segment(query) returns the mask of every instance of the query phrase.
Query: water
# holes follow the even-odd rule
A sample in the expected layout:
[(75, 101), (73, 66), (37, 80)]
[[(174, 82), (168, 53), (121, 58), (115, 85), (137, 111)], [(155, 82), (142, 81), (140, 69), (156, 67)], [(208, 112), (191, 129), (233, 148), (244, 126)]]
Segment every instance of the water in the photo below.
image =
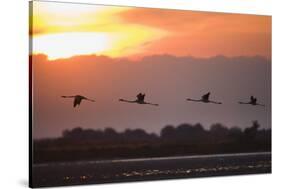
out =
[(211, 176), (246, 174), (265, 173), (271, 173), (271, 152), (261, 152), (259, 153), (220, 154), (206, 155), (184, 156), (169, 157), (149, 158), (125, 159), (117, 160), (82, 161), (44, 164), (37, 164), (33, 165), (33, 183), (34, 187), (45, 186), (71, 185), (82, 184), (133, 181), (178, 178), (187, 178)]

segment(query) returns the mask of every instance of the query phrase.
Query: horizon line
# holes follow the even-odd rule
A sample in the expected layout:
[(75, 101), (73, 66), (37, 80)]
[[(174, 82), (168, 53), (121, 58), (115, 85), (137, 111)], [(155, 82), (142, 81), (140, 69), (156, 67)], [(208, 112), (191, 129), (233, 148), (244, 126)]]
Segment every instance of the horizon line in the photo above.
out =
[(29, 57), (40, 56), (45, 56), (48, 61), (52, 61), (65, 60), (74, 58), (79, 57), (91, 57), (89, 56), (97, 57), (101, 57), (108, 58), (114, 60), (128, 60), (134, 62), (141, 61), (146, 58), (155, 57), (167, 57), (178, 58), (182, 58), (203, 59), (208, 60), (206, 59), (223, 58), (229, 59), (240, 58), (257, 58), (264, 59), (267, 61), (272, 61), (272, 56), (269, 57), (257, 54), (255, 55), (245, 55), (229, 56), (221, 54), (214, 55), (210, 56), (202, 56), (202, 57), (190, 55), (189, 54), (180, 56), (166, 53), (158, 54), (154, 54), (143, 56), (135, 57), (131, 56), (117, 57), (113, 57), (106, 55), (98, 54), (92, 53), (94, 54), (79, 54), (67, 57), (56, 58), (54, 59), (49, 59), (49, 57), (47, 54), (41, 53), (31, 53), (30, 52)]
[[(212, 125), (216, 125), (218, 124), (229, 130), (233, 128), (236, 128), (241, 129), (242, 133), (246, 128), (248, 128), (252, 127), (253, 122), (258, 120), (252, 120), (252, 124), (247, 126), (244, 129), (243, 127), (234, 125), (235, 126), (228, 126), (222, 123), (216, 122), (213, 123), (208, 126), (210, 127), (206, 127), (202, 124), (198, 122), (196, 123), (182, 123), (174, 125), (172, 124), (167, 124), (164, 126), (157, 132), (154, 131), (150, 132), (143, 128), (125, 128), (121, 130), (116, 130), (115, 128), (111, 127), (104, 127), (98, 128), (84, 127), (80, 126), (69, 128), (62, 130), (59, 136), (54, 136), (33, 138), (33, 140), (43, 140), (54, 139), (58, 139), (63, 137), (63, 132), (67, 130), (70, 131), (71, 131), (74, 129), (80, 128), (83, 130), (88, 130), (99, 131), (103, 132), (107, 129), (112, 129), (118, 134), (124, 133), (127, 130), (135, 131), (136, 130), (142, 130), (146, 132), (146, 134), (151, 135), (155, 135), (158, 137), (162, 136), (161, 135), (161, 129), (162, 131), (165, 127), (170, 126), (176, 129), (180, 126), (183, 125), (188, 125), (192, 127), (194, 127), (199, 124), (200, 125), (201, 125), (204, 131), (210, 131)], [(260, 130), (271, 130), (272, 128), (272, 126), (268, 127), (264, 126), (259, 125), (261, 126), (257, 129)], [(260, 123), (258, 122), (257, 122), (258, 124)]]

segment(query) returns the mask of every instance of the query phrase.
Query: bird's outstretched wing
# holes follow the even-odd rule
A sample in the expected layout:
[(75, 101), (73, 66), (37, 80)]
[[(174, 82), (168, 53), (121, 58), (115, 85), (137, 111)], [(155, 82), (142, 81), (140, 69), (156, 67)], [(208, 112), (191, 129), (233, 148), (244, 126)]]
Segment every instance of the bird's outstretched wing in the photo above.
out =
[(137, 98), (138, 101), (141, 97), (143, 95), (140, 93), (136, 96)]
[(60, 96), (63, 98), (75, 98), (77, 96)]
[(254, 96), (250, 96), (250, 100), (253, 101), (254, 100)]
[(202, 97), (201, 96), (202, 100), (209, 100), (210, 92), (206, 93), (208, 94), (204, 94)]
[(80, 104), (82, 100), (82, 98), (75, 98), (73, 102), (73, 107), (75, 107), (79, 105), (80, 105)]
[(253, 96), (251, 96), (250, 99), (251, 103), (256, 103), (257, 102), (257, 98), (256, 98)]
[(141, 99), (144, 101), (145, 97), (145, 94), (143, 94)]
[(92, 102), (95, 102), (95, 100), (87, 98), (84, 99), (90, 101)]
[(144, 101), (145, 95), (146, 94), (139, 93), (137, 96), (137, 100), (140, 101)]

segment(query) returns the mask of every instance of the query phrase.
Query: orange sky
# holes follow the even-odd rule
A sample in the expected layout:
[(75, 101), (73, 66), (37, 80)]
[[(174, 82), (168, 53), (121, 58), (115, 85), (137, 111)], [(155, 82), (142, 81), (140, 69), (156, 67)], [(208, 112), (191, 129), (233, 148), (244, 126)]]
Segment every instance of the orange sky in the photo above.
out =
[(48, 55), (49, 59), (65, 58), (77, 55), (88, 54), (106, 55), (112, 57), (139, 57), (157, 54), (168, 54), (176, 56), (184, 56), (189, 55), (197, 57), (207, 57), (219, 55), (232, 56), (254, 56), (258, 55), (271, 58), (271, 17), (267, 16), (244, 15), (200, 12), (156, 9), (138, 8), (105, 6), (70, 4), (47, 2), (33, 2), (32, 34), (33, 38), (33, 53), (36, 54), (40, 53)]

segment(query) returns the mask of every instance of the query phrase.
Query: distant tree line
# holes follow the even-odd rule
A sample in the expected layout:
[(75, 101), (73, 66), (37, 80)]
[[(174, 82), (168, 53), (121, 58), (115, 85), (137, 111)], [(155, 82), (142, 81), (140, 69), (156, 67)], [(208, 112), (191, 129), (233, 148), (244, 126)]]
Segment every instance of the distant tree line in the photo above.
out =
[(137, 158), (145, 157), (168, 156), (182, 155), (199, 154), (226, 153), (256, 152), (261, 151), (271, 151), (271, 129), (261, 129), (258, 121), (253, 121), (252, 125), (244, 129), (237, 127), (233, 127), (229, 128), (219, 123), (213, 125), (207, 130), (199, 123), (194, 125), (190, 124), (181, 124), (176, 127), (172, 125), (167, 125), (161, 130), (160, 135), (151, 134), (142, 129), (127, 129), (122, 132), (118, 132), (112, 128), (107, 128), (103, 130), (85, 129), (79, 127), (69, 130), (63, 130), (62, 137), (54, 139), (43, 139), (34, 141), (34, 157), (35, 163), (45, 162), (60, 161), (90, 160), (99, 159)]

